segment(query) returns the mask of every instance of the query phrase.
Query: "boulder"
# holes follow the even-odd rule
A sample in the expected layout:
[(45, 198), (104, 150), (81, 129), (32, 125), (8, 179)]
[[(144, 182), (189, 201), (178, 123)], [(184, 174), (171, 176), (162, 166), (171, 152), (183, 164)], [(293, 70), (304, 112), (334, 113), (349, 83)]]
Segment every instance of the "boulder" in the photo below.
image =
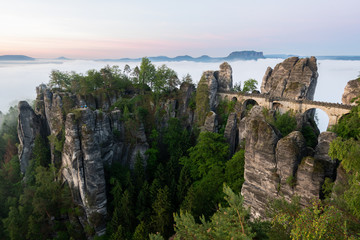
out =
[(298, 57), (291, 57), (276, 65), (274, 69), (268, 68), (263, 78), (261, 88), (261, 93), (268, 94), (272, 97), (282, 97), (294, 99), (308, 99), (313, 100), (314, 95), (318, 77), (316, 59), (315, 57), (298, 59)]
[(356, 105), (356, 103), (351, 101), (353, 100), (353, 99), (360, 96), (360, 78), (357, 79), (349, 81), (345, 87), (344, 92), (342, 96), (342, 102), (343, 104), (347, 104)]

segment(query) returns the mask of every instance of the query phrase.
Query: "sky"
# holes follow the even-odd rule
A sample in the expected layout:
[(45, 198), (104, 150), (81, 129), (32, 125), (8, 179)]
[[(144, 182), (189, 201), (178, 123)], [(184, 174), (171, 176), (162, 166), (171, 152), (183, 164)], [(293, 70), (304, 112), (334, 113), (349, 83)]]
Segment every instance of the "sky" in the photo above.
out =
[(221, 0), (184, 0), (180, 1), (164, 0), (104, 0), (31, 0), (6, 0), (1, 2), (0, 15), (0, 55), (26, 55), (37, 58), (54, 58), (62, 56), (73, 58), (89, 59), (155, 56), (164, 55), (172, 57), (180, 55), (223, 57), (233, 51), (248, 50), (262, 51), (266, 54), (295, 54), (304, 56), (337, 55), (360, 55), (360, 0), (304, 0), (300, 1), (278, 0)]

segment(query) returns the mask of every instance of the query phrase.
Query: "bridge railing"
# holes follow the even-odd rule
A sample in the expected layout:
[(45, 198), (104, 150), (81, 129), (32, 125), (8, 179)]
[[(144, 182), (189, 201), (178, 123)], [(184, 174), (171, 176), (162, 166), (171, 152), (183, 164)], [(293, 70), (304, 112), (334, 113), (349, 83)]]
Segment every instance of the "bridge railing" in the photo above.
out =
[(307, 99), (293, 99), (281, 97), (276, 97), (265, 94), (257, 93), (245, 93), (230, 91), (221, 91), (220, 94), (227, 94), (244, 96), (249, 97), (263, 98), (267, 99), (272, 102), (277, 101), (281, 101), (292, 102), (300, 104), (308, 104), (312, 105), (330, 107), (346, 109), (350, 109), (354, 106), (340, 103), (333, 103), (329, 102), (315, 101)]

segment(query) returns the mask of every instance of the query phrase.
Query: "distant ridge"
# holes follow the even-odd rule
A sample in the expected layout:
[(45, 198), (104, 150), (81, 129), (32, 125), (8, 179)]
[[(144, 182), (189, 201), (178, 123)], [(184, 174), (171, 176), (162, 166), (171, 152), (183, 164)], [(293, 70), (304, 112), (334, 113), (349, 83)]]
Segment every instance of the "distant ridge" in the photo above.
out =
[(1, 56), (0, 57), (0, 61), (33, 61), (36, 59), (34, 58), (23, 55), (3, 55)]
[[(163, 62), (161, 61), (168, 62), (184, 61), (203, 62), (214, 62), (221, 61), (242, 60), (252, 60), (263, 59), (265, 58), (263, 54), (263, 52), (249, 51), (236, 51), (231, 53), (226, 57), (216, 57), (214, 58), (207, 55), (205, 55), (195, 58), (188, 55), (180, 56), (179, 56), (172, 58), (165, 56), (148, 57), (150, 61), (157, 62)], [(132, 61), (141, 61), (141, 58), (123, 58), (119, 59), (100, 59), (97, 61), (117, 61), (121, 62)]]

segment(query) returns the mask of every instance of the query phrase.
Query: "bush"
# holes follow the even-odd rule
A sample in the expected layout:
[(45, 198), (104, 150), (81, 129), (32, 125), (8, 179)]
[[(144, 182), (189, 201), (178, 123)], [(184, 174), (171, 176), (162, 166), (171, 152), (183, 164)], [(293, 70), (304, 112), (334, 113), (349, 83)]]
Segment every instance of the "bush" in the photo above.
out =
[(275, 114), (275, 118), (273, 122), (273, 124), (281, 133), (284, 137), (296, 129), (297, 124), (296, 119), (293, 115), (291, 111), (290, 113), (289, 111), (283, 114), (277, 111)]

